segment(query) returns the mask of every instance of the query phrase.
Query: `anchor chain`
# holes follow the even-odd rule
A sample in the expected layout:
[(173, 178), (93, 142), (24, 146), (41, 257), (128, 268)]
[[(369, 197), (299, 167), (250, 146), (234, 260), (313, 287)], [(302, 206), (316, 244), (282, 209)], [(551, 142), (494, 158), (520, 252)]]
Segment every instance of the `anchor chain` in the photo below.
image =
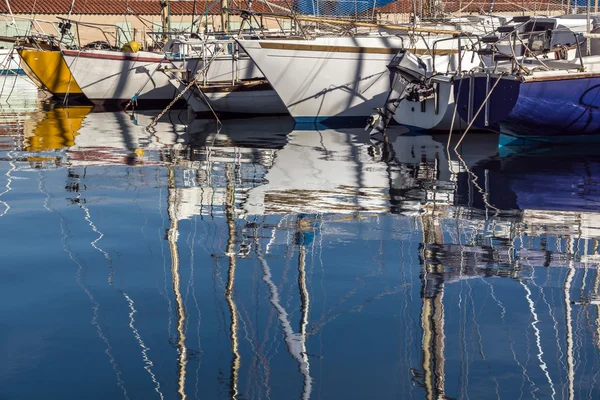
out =
[(151, 123), (145, 128), (148, 129), (156, 125), (156, 124), (161, 117), (188, 91), (192, 86), (196, 84), (196, 82), (198, 78), (198, 76), (191, 81), (189, 83), (184, 89), (180, 91), (180, 93), (176, 96), (174, 98), (164, 110), (159, 113), (157, 117), (155, 117)]

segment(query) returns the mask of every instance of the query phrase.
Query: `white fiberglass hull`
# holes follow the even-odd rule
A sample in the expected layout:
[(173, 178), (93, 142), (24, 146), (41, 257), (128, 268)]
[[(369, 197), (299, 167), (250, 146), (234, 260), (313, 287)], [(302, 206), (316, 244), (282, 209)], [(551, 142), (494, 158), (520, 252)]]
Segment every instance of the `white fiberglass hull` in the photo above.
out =
[[(238, 41), (244, 50), (253, 60), (269, 81), (288, 109), (289, 113), (299, 122), (311, 122), (327, 120), (333, 117), (356, 117), (365, 118), (372, 114), (374, 108), (381, 107), (385, 100), (390, 87), (387, 66), (398, 51), (405, 47), (415, 47), (420, 50), (426, 47), (422, 38), (415, 44), (410, 44), (408, 40), (393, 36), (377, 37), (344, 37), (318, 38), (314, 40), (272, 40)], [(447, 41), (439, 43), (438, 49), (446, 49), (454, 42)], [(427, 41), (429, 46), (440, 37)]]
[(0, 49), (0, 75), (25, 75), (24, 71), (19, 63), (21, 63), (19, 55), (17, 51), (11, 48), (7, 49)]
[(39, 110), (40, 104), (40, 98), (37, 86), (28, 78), (23, 76), (15, 76), (10, 74), (0, 78), (0, 109), (2, 112), (0, 115), (0, 125), (10, 125), (19, 121), (29, 118), (31, 114)]
[[(405, 99), (400, 102), (393, 118), (398, 123), (412, 128), (428, 130), (440, 130), (449, 131), (451, 127), (456, 130), (465, 129), (467, 124), (465, 122), (455, 110), (454, 85), (453, 75), (438, 75), (431, 78), (430, 82), (434, 85), (434, 95), (422, 102), (412, 101)], [(479, 65), (479, 59), (470, 52), (465, 52), (462, 56), (461, 68), (464, 70), (470, 70)], [(446, 58), (446, 63), (452, 67), (458, 64), (457, 55), (441, 56), (439, 62)], [(423, 57), (420, 59), (428, 65), (431, 63), (430, 57)], [(383, 107), (383, 102), (379, 107)]]
[[(448, 130), (451, 125), (455, 107), (454, 104), (453, 85), (449, 80), (448, 82), (440, 82), (436, 87), (436, 95), (432, 98), (427, 99), (422, 102), (417, 102), (405, 100), (401, 101), (393, 117), (397, 123), (413, 128), (428, 130)], [(461, 121), (460, 116), (456, 115), (455, 128), (459, 127)]]
[[(247, 114), (251, 115), (258, 114), (264, 115), (287, 114), (287, 109), (280, 99), (276, 92), (271, 87), (267, 88), (255, 90), (229, 91), (205, 91), (201, 93), (197, 87), (192, 87), (185, 93), (183, 97), (187, 102), (188, 106), (196, 113), (211, 113), (211, 109), (217, 113), (240, 114)], [(172, 85), (177, 89), (179, 93), (184, 90), (185, 86), (176, 80), (171, 80)]]
[(148, 52), (127, 53), (115, 51), (93, 50), (76, 51), (64, 50), (62, 52), (74, 78), (87, 98), (93, 102), (99, 104), (128, 101), (137, 95), (137, 101), (167, 101), (173, 98), (175, 91), (169, 83), (169, 75), (157, 70), (159, 67), (164, 68), (174, 66), (169, 62), (164, 60), (164, 55)]
[(238, 60), (233, 61), (231, 56), (221, 56), (216, 58), (210, 62), (208, 67), (204, 72), (204, 62), (199, 60), (194, 70), (199, 73), (201, 82), (230, 81), (237, 80), (260, 79), (264, 79), (264, 76), (253, 61), (247, 55), (241, 55)]

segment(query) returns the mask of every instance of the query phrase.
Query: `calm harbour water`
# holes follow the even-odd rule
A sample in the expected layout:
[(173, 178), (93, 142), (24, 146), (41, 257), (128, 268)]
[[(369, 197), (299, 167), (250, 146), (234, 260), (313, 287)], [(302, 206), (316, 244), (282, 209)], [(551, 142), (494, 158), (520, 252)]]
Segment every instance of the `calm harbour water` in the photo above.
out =
[(93, 399), (203, 398), (272, 399), (485, 399), (595, 399), (600, 397), (600, 281), (598, 243), (600, 236), (600, 150), (589, 148), (499, 148), (496, 134), (468, 135), (458, 153), (446, 151), (447, 136), (400, 134), (400, 128), (392, 128), (387, 145), (372, 145), (363, 129), (302, 129), (283, 117), (224, 121), (217, 135), (216, 122), (199, 120), (186, 124), (186, 112), (172, 111), (147, 131), (156, 113), (92, 113), (88, 107), (64, 108), (43, 105), (34, 89), (19, 81), (7, 102), (4, 94), (0, 111), (0, 218), (3, 261), (0, 270), (0, 355), (0, 399), (78, 398)]

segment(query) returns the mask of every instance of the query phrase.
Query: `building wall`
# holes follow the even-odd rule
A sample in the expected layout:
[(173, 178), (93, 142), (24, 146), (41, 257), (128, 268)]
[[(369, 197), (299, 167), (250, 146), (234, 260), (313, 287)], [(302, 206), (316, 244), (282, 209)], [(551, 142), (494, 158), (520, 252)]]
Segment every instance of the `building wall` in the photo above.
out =
[[(389, 13), (376, 13), (376, 19), (377, 23), (382, 24), (407, 24), (411, 22), (412, 13), (409, 12), (405, 13)], [(496, 16), (510, 17), (515, 16), (520, 16), (524, 14), (520, 11), (516, 12), (501, 12), (493, 14)], [(550, 10), (543, 13), (548, 16), (557, 16), (565, 14), (562, 10)], [(453, 13), (451, 17), (457, 17), (473, 15), (472, 13), (465, 12), (463, 13)]]
[[(76, 21), (81, 23), (102, 24), (106, 25), (96, 28), (80, 25), (72, 24), (71, 32), (84, 45), (90, 42), (109, 39), (112, 44), (116, 42), (122, 44), (130, 40), (134, 40), (151, 46), (152, 41), (148, 33), (162, 31), (162, 24), (160, 15), (143, 15), (139, 18), (132, 15), (71, 15), (71, 21)], [(14, 25), (10, 16), (3, 16), (4, 21), (0, 21), (0, 36), (24, 36), (36, 32), (59, 35), (58, 24), (69, 15), (58, 14), (56, 15), (14, 15)], [(207, 27), (209, 32), (222, 30), (221, 15), (209, 15), (201, 17), (197, 25), (202, 34)], [(189, 32), (192, 21), (192, 15), (171, 15), (171, 30), (185, 30)], [(231, 31), (238, 31), (242, 20), (238, 15), (230, 15), (229, 22)], [(280, 26), (272, 19), (265, 19), (261, 22), (266, 29), (276, 29)], [(285, 20), (284, 28), (289, 28), (290, 22)], [(256, 29), (259, 25), (253, 20), (253, 25)], [(30, 20), (34, 18), (36, 22), (32, 24)], [(195, 16), (196, 20), (201, 16)]]

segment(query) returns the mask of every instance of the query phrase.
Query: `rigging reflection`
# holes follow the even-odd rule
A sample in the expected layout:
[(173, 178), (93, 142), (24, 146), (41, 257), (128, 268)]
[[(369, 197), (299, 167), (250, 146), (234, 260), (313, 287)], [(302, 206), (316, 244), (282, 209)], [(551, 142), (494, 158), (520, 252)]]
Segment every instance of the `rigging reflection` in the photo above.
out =
[(185, 329), (185, 308), (181, 291), (181, 283), (179, 259), (178, 239), (179, 235), (178, 228), (178, 220), (175, 211), (175, 207), (178, 201), (175, 189), (175, 180), (173, 166), (167, 166), (168, 180), (168, 205), (170, 224), (167, 236), (169, 244), (171, 259), (171, 271), (173, 282), (173, 290), (175, 297), (177, 320), (177, 332), (178, 372), (178, 392), (181, 399), (186, 399), (185, 389), (186, 369), (188, 356), (185, 342), (186, 338)]
[[(26, 145), (15, 147), (15, 171), (50, 167), (66, 175), (68, 190), (78, 193), (72, 204), (79, 206), (96, 237), (91, 244), (114, 266), (108, 250), (99, 246), (105, 236), (80, 193), (105, 184), (113, 191), (167, 188), (166, 203), (159, 203), (169, 218), (166, 239), (169, 244), (176, 333), (176, 390), (180, 398), (193, 397), (189, 388), (194, 362), (189, 340), (190, 308), (182, 289), (186, 281), (185, 252), (179, 250), (179, 235), (189, 228), (185, 221), (200, 220), (207, 233), (200, 239), (188, 239), (190, 250), (203, 245), (213, 259), (227, 259), (229, 269), (219, 285), (217, 272), (212, 278), (223, 309), (223, 331), (227, 338), (227, 371), (222, 374), (230, 398), (243, 398), (262, 393), (255, 386), (276, 390), (275, 380), (286, 374), (302, 380), (299, 396), (307, 400), (324, 389), (323, 368), (333, 368), (324, 355), (333, 342), (318, 343), (330, 327), (359, 320), (377, 304), (408, 299), (414, 286), (420, 297), (418, 312), (385, 312), (384, 318), (396, 318), (408, 333), (420, 335), (418, 355), (408, 352), (403, 364), (411, 366), (410, 375), (417, 388), (407, 386), (402, 393), (434, 399), (447, 399), (476, 393), (489, 383), (499, 392), (513, 390), (493, 361), (501, 350), (510, 356), (501, 360), (523, 376), (522, 389), (543, 395), (577, 397), (580, 379), (590, 379), (591, 366), (576, 363), (588, 340), (599, 349), (600, 317), (598, 264), (599, 214), (594, 207), (598, 190), (594, 177), (598, 164), (594, 155), (573, 157), (552, 152), (500, 154), (495, 136), (472, 137), (461, 145), (460, 157), (447, 152), (445, 138), (422, 135), (390, 135), (378, 143), (368, 143), (361, 130), (297, 130), (285, 120), (225, 121), (220, 129), (213, 121), (161, 121), (155, 131), (148, 131), (124, 114), (86, 114), (77, 129), (72, 117), (57, 111), (46, 116), (65, 120), (60, 124), (38, 123)], [(128, 308), (129, 324), (148, 366), (149, 356), (141, 325), (133, 318), (142, 300), (123, 292)], [(385, 270), (399, 259), (386, 253), (385, 241), (398, 241), (403, 251), (399, 271)], [(57, 151), (53, 166), (33, 162), (32, 154)], [(367, 326), (345, 332), (349, 342), (373, 327)], [(276, 324), (266, 323), (259, 311), (265, 302)], [(415, 346), (410, 338), (395, 338), (405, 349)], [(420, 285), (413, 285), (409, 275), (418, 268)], [(478, 376), (480, 365), (490, 366), (489, 377)], [(280, 343), (286, 349), (285, 360), (275, 350)], [(324, 273), (338, 272), (339, 282)], [(153, 179), (138, 179), (151, 170)], [(534, 158), (536, 162), (530, 169), (523, 166)], [(352, 366), (367, 374), (367, 366)], [(360, 243), (362, 252), (354, 252), (355, 243)], [(298, 268), (286, 269), (288, 260)], [(514, 326), (523, 332), (504, 331)], [(207, 383), (196, 376), (199, 387)], [(206, 373), (197, 366), (196, 375)], [(590, 323), (589, 332), (580, 327)]]
[[(418, 202), (423, 236), (420, 246), (422, 293), (421, 327), (423, 334), (422, 374), (416, 369), (416, 378), (424, 387), (427, 398), (447, 398), (444, 387), (445, 371), (444, 292), (448, 284), (465, 280), (465, 284), (474, 277), (505, 277), (518, 282), (525, 290), (525, 300), (529, 306), (539, 369), (547, 384), (550, 397), (557, 396), (557, 384), (552, 377), (554, 373), (544, 359), (544, 332), (541, 327), (543, 317), (536, 307), (537, 302), (528, 281), (539, 291), (555, 322), (552, 309), (544, 297), (543, 290), (536, 282), (535, 271), (538, 266), (568, 269), (564, 285), (564, 306), (565, 320), (562, 328), (566, 345), (566, 365), (562, 373), (566, 377), (568, 398), (575, 398), (576, 348), (577, 332), (573, 330), (572, 304), (587, 305), (588, 297), (582, 294), (590, 261), (596, 261), (593, 266), (597, 270), (598, 213), (587, 211), (596, 201), (597, 191), (592, 177), (597, 164), (595, 153), (588, 157), (559, 155), (561, 150), (537, 152), (535, 168), (526, 168), (520, 163), (531, 163), (530, 155), (512, 154), (508, 157), (490, 156), (478, 160), (473, 158), (454, 169), (452, 162), (440, 162), (444, 149), (434, 145), (434, 151), (413, 170), (402, 170), (411, 164), (402, 161), (389, 137), (372, 144), (370, 153), (376, 159), (385, 162), (391, 175), (403, 179), (390, 179), (390, 184), (396, 189), (412, 178), (418, 178), (408, 187), (419, 190), (410, 194)], [(581, 302), (571, 301), (571, 292), (576, 269), (583, 269)], [(556, 235), (556, 246), (552, 249), (547, 244), (546, 237)], [(441, 176), (451, 177), (445, 185), (435, 182)], [(430, 191), (449, 191), (444, 197)], [(597, 290), (595, 281), (590, 298), (594, 298)], [(392, 210), (399, 212), (407, 211), (392, 206)], [(598, 329), (598, 314), (593, 320)], [(502, 306), (503, 316), (507, 310)]]

